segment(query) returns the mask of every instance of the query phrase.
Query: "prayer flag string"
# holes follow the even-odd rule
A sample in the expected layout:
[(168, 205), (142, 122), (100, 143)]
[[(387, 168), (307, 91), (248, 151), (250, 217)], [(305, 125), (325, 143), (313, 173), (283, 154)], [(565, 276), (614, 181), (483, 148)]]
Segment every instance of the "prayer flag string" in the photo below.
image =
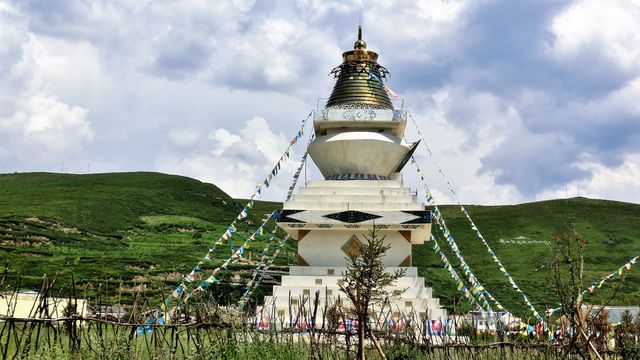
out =
[[(493, 312), (484, 294), (490, 295), (489, 293), (480, 282), (473, 273), (471, 269), (467, 264), (459, 250), (459, 249), (453, 237), (447, 227), (443, 217), (436, 205), (435, 210), (436, 218), (438, 222), (438, 226), (451, 249), (458, 259), (460, 261), (463, 272), (467, 279), (467, 281), (471, 288), (472, 293), (477, 294), (478, 300), (482, 302), (484, 308), (491, 314)], [(493, 300), (499, 310), (504, 310), (503, 306), (492, 297)], [(451, 267), (450, 263), (447, 267)]]
[(289, 201), (297, 184), (300, 174), (305, 164), (308, 153), (308, 151), (306, 151), (302, 157), (301, 161), (299, 166), (294, 174), (292, 183), (287, 192), (287, 196), (285, 201)]
[[(260, 226), (250, 237), (246, 239), (242, 246), (241, 246), (228, 258), (223, 262), (223, 264), (214, 269), (211, 274), (206, 280), (202, 281), (198, 287), (193, 292), (197, 292), (201, 291), (215, 283), (219, 283), (220, 282), (215, 276), (219, 271), (223, 270), (227, 270), (229, 264), (237, 262), (241, 258), (243, 253), (246, 248), (249, 248), (251, 242), (255, 240), (257, 236), (258, 237), (262, 237), (265, 233), (264, 228), (267, 222), (272, 218), (275, 213), (275, 210), (266, 218)], [(275, 229), (271, 232), (273, 233), (277, 230)], [(188, 277), (184, 280), (188, 279)], [(188, 281), (190, 282), (194, 280)]]
[[(477, 291), (471, 291), (465, 286), (460, 277), (454, 268), (452, 267), (445, 254), (441, 249), (436, 239), (432, 233), (431, 235), (431, 239), (434, 243), (433, 248), (434, 252), (439, 255), (445, 269), (449, 271), (451, 277), (454, 281), (457, 290), (470, 302), (475, 304), (481, 310), (481, 314), (484, 319), (486, 316), (485, 310), (488, 306), (484, 306), (479, 303), (477, 298), (473, 295), (477, 293)], [(489, 313), (492, 312), (489, 307)]]
[[(262, 191), (270, 186), (273, 178), (277, 176), (283, 164), (290, 156), (291, 148), (304, 136), (304, 129), (309, 119), (312, 117), (313, 111), (312, 110), (302, 122), (300, 128), (285, 149), (283, 153), (274, 166), (271, 171), (263, 181), (257, 184), (255, 192), (251, 196), (249, 201), (220, 237), (208, 250), (205, 256), (193, 267), (191, 271), (165, 300), (162, 304), (158, 312), (158, 323), (166, 321), (165, 317), (175, 311), (175, 305), (168, 313), (167, 310), (172, 298), (185, 302), (192, 296), (192, 292), (188, 292), (188, 285), (196, 281), (204, 266), (211, 261), (211, 255), (218, 247), (222, 245), (237, 233), (237, 223), (247, 217), (249, 212), (253, 207), (255, 203), (255, 199), (260, 197)], [(254, 240), (256, 236), (260, 237), (264, 235), (264, 226), (273, 216), (275, 212), (264, 219), (258, 229), (220, 266), (213, 270), (208, 278), (201, 282), (199, 286), (193, 291), (197, 292), (216, 283), (220, 281), (214, 276), (222, 269), (226, 270), (229, 264), (237, 261), (241, 256), (245, 249), (249, 247), (249, 243)], [(306, 152), (302, 160), (302, 164), (306, 159)], [(299, 174), (294, 179), (294, 184)]]
[[(249, 300), (255, 289), (259, 284), (263, 277), (265, 272), (269, 269), (285, 245), (290, 236), (288, 233), (283, 239), (279, 240), (275, 250), (271, 255), (268, 255), (268, 244), (263, 251), (261, 260), (257, 267), (253, 270), (251, 279), (245, 286), (245, 291), (238, 303), (239, 308), (243, 308)], [(275, 237), (275, 229), (272, 236)]]
[[(453, 186), (445, 175), (436, 159), (434, 159), (433, 154), (417, 124), (411, 113), (409, 111), (409, 116), (412, 121), (429, 157), (446, 183), (449, 190), (453, 195), (458, 205), (470, 224), (471, 228), (487, 249), (489, 254), (500, 270), (507, 279), (514, 290), (519, 293), (530, 310), (538, 321), (545, 322), (541, 316), (530, 301), (525, 293), (520, 288), (501, 262), (469, 215), (467, 211), (461, 203), (457, 194)], [(433, 196), (429, 193), (427, 193), (427, 199), (433, 200)], [(423, 176), (421, 173), (422, 180), (425, 181)]]
[[(630, 271), (633, 265), (637, 263), (637, 261), (640, 257), (640, 255), (632, 258), (618, 269), (603, 277), (599, 281), (595, 281), (590, 284), (590, 286), (582, 291), (580, 296), (583, 297), (589, 293), (593, 293), (596, 289), (601, 288), (604, 283), (608, 280), (612, 278), (617, 275), (621, 277)], [(562, 308), (559, 307), (558, 308), (548, 309), (544, 312), (549, 317)]]
[[(268, 242), (261, 254), (262, 257), (260, 262), (256, 268), (252, 271), (252, 278), (245, 287), (245, 292), (238, 303), (239, 308), (243, 308), (249, 300), (255, 289), (259, 285), (264, 273), (268, 270), (283, 248), (290, 236), (288, 233), (278, 244), (274, 253), (265, 260), (271, 242)], [(300, 160), (300, 164), (293, 176), (292, 183), (288, 189), (287, 196), (285, 201), (289, 201), (292, 195), (308, 155), (308, 151), (306, 151)], [(273, 231), (269, 240), (275, 238), (277, 226)], [(309, 141), (311, 142), (314, 138), (314, 134), (312, 134)]]
[[(469, 267), (460, 251), (458, 246), (451, 232), (447, 226), (444, 217), (435, 203), (425, 179), (424, 174), (421, 170), (414, 156), (411, 156), (411, 163), (415, 166), (420, 177), (423, 181), (423, 185), (428, 203), (434, 206), (434, 215), (439, 229), (442, 233), (451, 249), (461, 264), (463, 271), (468, 283), (471, 287), (473, 293), (477, 294), (478, 300), (482, 302), (483, 308), (486, 308), (489, 313), (493, 313), (488, 301), (487, 298), (494, 302), (496, 306), (499, 310), (504, 310), (504, 308), (488, 291), (480, 282)], [(451, 264), (445, 264), (445, 268), (451, 268)]]

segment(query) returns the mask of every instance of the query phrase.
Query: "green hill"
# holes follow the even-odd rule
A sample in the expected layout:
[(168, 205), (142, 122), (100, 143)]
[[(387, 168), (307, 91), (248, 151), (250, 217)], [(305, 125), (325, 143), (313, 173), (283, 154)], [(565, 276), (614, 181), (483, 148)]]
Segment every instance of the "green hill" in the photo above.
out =
[[(619, 268), (634, 256), (640, 255), (640, 205), (612, 201), (581, 198), (554, 200), (507, 206), (464, 206), (507, 270), (539, 310), (557, 305), (553, 295), (553, 278), (549, 271), (550, 254), (555, 250), (553, 238), (561, 231), (569, 231), (571, 227), (586, 240), (584, 259), (584, 282), (586, 286)], [(522, 298), (511, 287), (496, 265), (460, 210), (458, 206), (442, 206), (442, 211), (467, 263), (488, 290), (508, 308), (520, 311), (524, 309)], [(586, 295), (585, 302), (602, 303), (611, 300), (611, 305), (640, 305), (640, 266), (636, 265), (624, 281), (616, 277), (592, 294)], [(430, 248), (420, 246), (414, 248), (414, 265), (419, 267), (419, 272), (435, 285), (436, 292), (446, 303), (451, 304), (455, 290), (441, 264)], [(456, 259), (450, 251), (446, 251), (450, 260)], [(443, 250), (448, 247), (441, 242)]]
[(134, 173), (116, 173), (84, 175), (41, 173), (7, 174), (0, 176), (0, 216), (36, 216), (50, 219), (100, 235), (117, 235), (120, 231), (144, 224), (139, 216), (152, 215), (179, 214), (226, 223), (232, 219), (234, 211), (241, 209), (228, 195), (215, 186), (184, 177), (154, 173), (138, 172)]
[[(241, 210), (246, 200), (234, 200), (215, 186), (184, 177), (153, 173), (123, 173), (80, 175), (42, 173), (0, 174), (0, 260), (10, 262), (12, 273), (22, 273), (24, 287), (36, 288), (41, 275), (57, 273), (63, 280), (73, 276), (85, 282), (109, 280), (130, 289), (134, 282), (148, 282), (151, 289), (163, 279), (174, 285), (180, 275), (189, 271)], [(570, 225), (586, 238), (585, 279), (587, 284), (616, 269), (640, 252), (640, 205), (610, 201), (576, 198), (507, 206), (467, 206), (468, 211), (507, 269), (540, 310), (555, 303), (547, 265), (554, 235)], [(485, 287), (509, 309), (523, 311), (522, 302), (499, 271), (457, 207), (443, 205), (442, 210), (465, 258)], [(455, 299), (460, 300), (445, 270), (428, 244), (414, 247), (413, 262), (447, 307), (451, 307)], [(623, 282), (616, 278), (586, 300), (599, 303), (613, 297), (611, 304), (640, 305), (640, 270), (636, 267)], [(240, 237), (234, 237), (236, 244), (226, 244), (217, 251), (213, 264), (219, 264), (254, 226), (244, 222), (239, 229)], [(258, 202), (248, 220), (256, 224), (263, 215), (279, 207), (279, 203)], [(277, 263), (285, 264), (295, 260), (295, 243), (291, 242)], [(264, 242), (258, 241), (248, 252), (259, 251)]]
[[(62, 282), (68, 281), (73, 273), (74, 278), (93, 282), (109, 279), (116, 283), (125, 283), (167, 280), (174, 283), (179, 275), (189, 271), (205, 254), (210, 245), (215, 242), (241, 210), (244, 207), (215, 186), (185, 177), (154, 173), (139, 172), (81, 175), (42, 173), (8, 174), (0, 175), (0, 261), (9, 262), (12, 274), (21, 273), (23, 288), (37, 288), (42, 276), (57, 274)], [(231, 251), (228, 244), (215, 255), (219, 258), (227, 258)], [(255, 223), (263, 215), (255, 211), (248, 219)], [(247, 232), (250, 226), (245, 223), (238, 228), (241, 235)]]

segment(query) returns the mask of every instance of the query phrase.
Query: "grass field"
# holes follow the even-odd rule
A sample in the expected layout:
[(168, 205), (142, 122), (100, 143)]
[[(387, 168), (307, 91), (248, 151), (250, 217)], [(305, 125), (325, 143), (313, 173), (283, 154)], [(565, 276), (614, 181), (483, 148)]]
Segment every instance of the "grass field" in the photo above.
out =
[[(0, 323), (0, 353), (7, 359), (45, 359), (49, 360), (86, 359), (137, 359), (142, 360), (155, 359), (230, 359), (252, 360), (275, 359), (283, 360), (322, 359), (354, 359), (357, 343), (355, 333), (348, 334), (348, 343), (344, 334), (338, 335), (317, 332), (312, 339), (308, 333), (258, 332), (251, 328), (207, 327), (209, 326), (156, 327), (152, 332), (142, 332), (136, 335), (136, 327), (125, 324), (102, 324), (88, 321), (81, 325), (70, 325), (75, 331), (70, 333), (65, 324), (57, 323), (47, 326), (40, 324), (14, 324)], [(451, 343), (447, 347), (418, 342), (409, 335), (396, 335), (378, 339), (387, 359), (442, 359), (453, 360), (476, 359), (497, 360), (518, 359), (566, 359), (566, 354), (551, 344), (525, 341), (506, 343), (477, 343), (473, 344)], [(366, 350), (366, 359), (381, 359), (373, 345), (368, 343)]]
[[(21, 273), (24, 288), (37, 288), (43, 275), (59, 275), (59, 282), (68, 282), (72, 273), (79, 282), (100, 282), (108, 280), (126, 290), (148, 282), (157, 283), (163, 279), (172, 284), (196, 264), (237, 215), (243, 206), (215, 186), (184, 177), (153, 173), (125, 173), (82, 175), (31, 173), (23, 174), (0, 175), (0, 260), (9, 262), (13, 273)], [(215, 255), (211, 265), (217, 265), (242, 243), (241, 237), (249, 235), (250, 225), (242, 223), (234, 243), (225, 244)], [(279, 262), (284, 263), (294, 256), (295, 248), (288, 248)], [(264, 246), (265, 240), (259, 239), (252, 243), (250, 253)], [(255, 223), (260, 220), (263, 214), (256, 210), (247, 219)]]
[[(542, 309), (556, 306), (552, 292), (552, 277), (548, 270), (550, 255), (553, 250), (553, 237), (560, 231), (568, 231), (572, 227), (586, 240), (584, 274), (585, 286), (620, 267), (632, 257), (640, 254), (640, 205), (620, 202), (579, 198), (564, 200), (545, 201), (509, 206), (466, 206), (474, 221), (506, 268), (534, 304), (540, 304)], [(507, 280), (500, 272), (484, 246), (471, 229), (467, 220), (457, 206), (443, 206), (442, 210), (468, 264), (487, 289), (511, 309), (524, 310), (520, 296), (512, 290)], [(612, 305), (640, 305), (640, 272), (637, 266), (623, 282), (617, 277), (607, 282), (606, 286), (587, 296), (585, 302), (603, 303), (613, 297)], [(448, 273), (442, 270), (438, 259), (425, 247), (414, 247), (414, 265), (418, 265), (421, 275), (431, 279), (437, 293), (448, 303), (452, 303), (453, 286), (447, 277)], [(456, 258), (447, 251), (450, 260)]]
[[(247, 200), (234, 200), (215, 186), (184, 177), (153, 173), (121, 173), (81, 175), (40, 173), (0, 174), (0, 260), (9, 262), (13, 271), (23, 274), (25, 288), (35, 288), (43, 274), (59, 274), (62, 282), (73, 274), (77, 281), (92, 282), (108, 280), (127, 289), (147, 283), (150, 288), (163, 279), (173, 283), (192, 268), (240, 211)], [(630, 258), (640, 253), (640, 205), (610, 201), (575, 198), (507, 206), (466, 206), (469, 212), (487, 240), (512, 276), (540, 309), (555, 304), (547, 266), (553, 238), (558, 231), (572, 227), (586, 239), (585, 270), (586, 284), (620, 267)], [(523, 311), (522, 302), (495, 265), (457, 207), (442, 206), (442, 210), (466, 260), (485, 287), (509, 309)], [(448, 276), (428, 244), (414, 247), (413, 262), (447, 307), (460, 300)], [(640, 272), (634, 267), (624, 282), (617, 278), (587, 297), (587, 301), (601, 302), (613, 297), (612, 305), (640, 305)], [(259, 202), (248, 219), (255, 224), (263, 215), (279, 207), (279, 203)], [(225, 244), (216, 252), (213, 264), (218, 264), (240, 245), (243, 237), (234, 237), (235, 244)], [(277, 264), (285, 264), (295, 259), (295, 243), (290, 242)], [(240, 235), (246, 237), (255, 226), (244, 223), (239, 228)], [(248, 250), (260, 253), (265, 240), (259, 240)]]

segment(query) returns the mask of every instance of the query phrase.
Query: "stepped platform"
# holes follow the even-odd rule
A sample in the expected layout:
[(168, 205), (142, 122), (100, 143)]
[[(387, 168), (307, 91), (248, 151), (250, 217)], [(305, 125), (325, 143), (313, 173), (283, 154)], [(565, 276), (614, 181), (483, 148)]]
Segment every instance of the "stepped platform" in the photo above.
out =
[[(258, 307), (257, 314), (263, 323), (270, 323), (274, 326), (285, 326), (285, 324), (296, 326), (307, 326), (314, 323), (317, 328), (328, 326), (327, 320), (322, 316), (330, 309), (338, 304), (344, 308), (351, 306), (350, 302), (340, 290), (339, 286), (347, 267), (307, 266), (291, 266), (289, 275), (282, 277), (281, 285), (274, 286), (273, 295), (265, 297), (264, 306)], [(432, 288), (426, 286), (423, 278), (418, 276), (416, 267), (403, 267), (406, 275), (397, 280), (394, 285), (385, 289), (392, 293), (399, 290), (400, 295), (390, 297), (385, 301), (372, 307), (373, 318), (395, 323), (399, 322), (436, 320), (444, 322), (447, 318), (446, 310), (440, 306), (439, 299), (432, 296)], [(402, 268), (389, 266), (386, 271), (392, 272)], [(311, 320), (314, 313), (317, 313), (315, 321)]]

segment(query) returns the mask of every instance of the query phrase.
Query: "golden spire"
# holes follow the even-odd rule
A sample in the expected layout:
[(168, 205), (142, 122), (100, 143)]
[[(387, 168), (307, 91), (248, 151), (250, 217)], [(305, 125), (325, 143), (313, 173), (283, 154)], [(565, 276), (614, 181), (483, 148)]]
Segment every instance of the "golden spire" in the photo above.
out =
[(362, 28), (360, 24), (358, 27), (358, 39), (354, 44), (354, 50), (366, 50), (366, 41), (365, 43), (362, 39)]
[(362, 27), (358, 25), (358, 38), (354, 45), (354, 50), (348, 51), (343, 53), (343, 63), (331, 71), (331, 72), (337, 80), (331, 95), (325, 107), (350, 107), (381, 108), (392, 109), (393, 107), (388, 95), (385, 91), (383, 81), (386, 79), (387, 69), (377, 63), (378, 54), (367, 49), (366, 43), (362, 38)]

